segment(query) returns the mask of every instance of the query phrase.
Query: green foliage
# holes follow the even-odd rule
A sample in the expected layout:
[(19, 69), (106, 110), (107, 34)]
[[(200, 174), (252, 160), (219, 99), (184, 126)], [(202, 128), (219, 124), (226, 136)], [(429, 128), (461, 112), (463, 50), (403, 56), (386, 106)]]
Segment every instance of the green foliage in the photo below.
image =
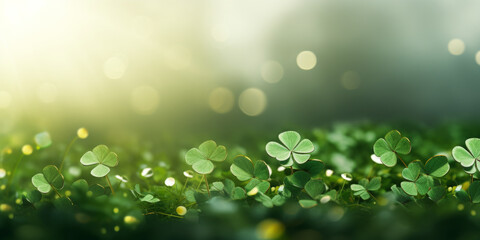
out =
[(221, 162), (225, 160), (227, 156), (227, 151), (225, 147), (221, 145), (217, 146), (216, 142), (209, 140), (204, 142), (197, 148), (193, 148), (188, 151), (185, 155), (185, 159), (187, 164), (192, 165), (193, 170), (200, 174), (210, 174), (214, 169), (214, 165), (211, 161)]
[(401, 154), (405, 155), (410, 153), (411, 149), (411, 144), (409, 139), (405, 137), (402, 137), (401, 133), (396, 130), (388, 132), (385, 136), (385, 138), (381, 138), (376, 141), (373, 149), (376, 156), (380, 157), (381, 162), (388, 167), (392, 167), (396, 165), (397, 161), (397, 154)]
[(52, 165), (47, 165), (49, 166), (44, 167), (42, 173), (35, 174), (32, 178), (32, 182), (39, 192), (44, 193), (49, 193), (54, 187), (56, 190), (60, 190), (63, 188), (64, 184), (64, 178), (62, 174), (61, 174), (56, 166)]
[(246, 181), (251, 179), (255, 177), (261, 180), (266, 180), (270, 177), (271, 173), (271, 169), (264, 161), (260, 160), (256, 161), (254, 165), (253, 161), (250, 158), (244, 155), (240, 155), (235, 158), (233, 163), (230, 168), (230, 170), (234, 176), (236, 176), (239, 181)]
[(280, 161), (282, 165), (287, 166), (292, 166), (294, 162), (302, 164), (309, 160), (311, 154), (314, 150), (314, 145), (309, 139), (305, 139), (301, 140), (300, 134), (294, 131), (285, 131), (287, 132), (280, 133), (278, 137), (282, 144), (272, 141), (266, 144), (266, 151), (270, 156), (275, 158)]
[(91, 151), (86, 152), (81, 158), (80, 161), (84, 166), (89, 166), (93, 165), (95, 166), (91, 171), (91, 175), (95, 177), (103, 177), (107, 175), (110, 171), (110, 167), (115, 167), (118, 163), (118, 157), (116, 153), (110, 151), (108, 147), (104, 145), (98, 145)]
[(375, 177), (370, 180), (370, 181), (367, 179), (363, 179), (359, 181), (359, 184), (352, 184), (350, 187), (352, 191), (353, 191), (355, 196), (360, 196), (363, 200), (367, 200), (371, 197), (369, 191), (376, 191), (380, 189), (381, 185), (381, 177)]
[(473, 174), (478, 171), (479, 167), (478, 165), (480, 160), (480, 138), (470, 138), (465, 141), (468, 151), (464, 148), (460, 146), (454, 147), (452, 151), (452, 155), (455, 160), (460, 163), (462, 167), (464, 167), (465, 172), (469, 174)]

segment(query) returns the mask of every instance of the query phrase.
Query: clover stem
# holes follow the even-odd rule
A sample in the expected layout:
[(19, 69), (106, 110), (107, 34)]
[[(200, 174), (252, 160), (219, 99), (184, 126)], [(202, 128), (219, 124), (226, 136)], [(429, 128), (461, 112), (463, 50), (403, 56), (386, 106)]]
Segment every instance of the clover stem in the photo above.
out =
[(471, 174), (471, 183), (473, 183), (473, 174)]
[(76, 136), (69, 144), (66, 149), (62, 158), (62, 161), (59, 167), (59, 171), (61, 172), (66, 157), (74, 143), (78, 140), (78, 136)]
[(293, 168), (294, 167), (290, 166), (291, 174), (295, 173), (294, 172)]
[(19, 164), (25, 155), (22, 153), (20, 157), (17, 161), (8, 179), (6, 188), (7, 190), (10, 185), (13, 179), (13, 177), (19, 165)]
[(58, 196), (60, 198), (63, 196), (55, 189), (56, 188), (52, 186), (52, 188)]
[(372, 198), (377, 202), (379, 201), (372, 195), (374, 194), (372, 194), (368, 191), (367, 191)]
[(209, 197), (211, 197), (208, 183), (206, 175), (204, 175), (204, 177), (206, 185), (207, 190)]
[(198, 190), (200, 186), (203, 181), (203, 178), (206, 176), (202, 175), (202, 178), (197, 187), (196, 190)]
[(183, 218), (184, 217), (174, 215), (172, 214), (165, 213), (157, 211), (153, 212), (146, 213), (143, 215), (148, 215), (159, 214), (167, 216), (179, 218)]
[(185, 189), (188, 182), (188, 178), (186, 178), (185, 184), (183, 186), (181, 190), (182, 194), (184, 190)]
[(408, 168), (407, 164), (403, 161), (403, 159), (397, 154), (396, 153), (397, 156), (403, 164), (404, 166)]
[(105, 176), (105, 177), (110, 188), (113, 195), (115, 195), (115, 192), (108, 177), (108, 175)]
[(336, 198), (337, 200), (339, 195), (340, 196), (342, 191), (343, 191), (346, 181), (344, 181), (341, 188), (340, 192), (337, 194)]

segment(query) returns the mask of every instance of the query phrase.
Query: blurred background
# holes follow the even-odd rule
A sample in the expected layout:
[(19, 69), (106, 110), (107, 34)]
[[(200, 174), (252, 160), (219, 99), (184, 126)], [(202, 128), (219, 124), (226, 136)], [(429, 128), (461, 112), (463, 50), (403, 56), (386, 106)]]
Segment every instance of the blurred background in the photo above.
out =
[(81, 125), (100, 135), (116, 140), (133, 133), (143, 138), (178, 138), (195, 135), (203, 139), (226, 136), (234, 130), (247, 132), (268, 129), (275, 132), (290, 126), (317, 126), (333, 122), (369, 119), (375, 121), (410, 121), (433, 122), (448, 119), (476, 120), (480, 115), (477, 110), (480, 85), (480, 18), (478, 1), (386, 1), (377, 0), (359, 1), (347, 0), (333, 1), (263, 0), (226, 1), (216, 0), (188, 1), (179, 0), (109, 1), (2, 0), (0, 7), (0, 137), (14, 132), (47, 130), (57, 135), (67, 132), (71, 135)]

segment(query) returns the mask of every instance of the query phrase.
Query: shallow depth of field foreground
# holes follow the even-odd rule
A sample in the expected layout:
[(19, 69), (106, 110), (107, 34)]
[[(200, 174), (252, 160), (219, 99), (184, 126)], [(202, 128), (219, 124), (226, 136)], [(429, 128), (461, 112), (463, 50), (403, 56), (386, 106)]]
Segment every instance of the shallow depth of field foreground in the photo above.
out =
[(476, 239), (480, 232), (480, 58), (480, 1), (394, 1), (364, 0), (276, 1), (158, 0), (120, 1), (0, 0), (0, 239), (256, 239), (260, 240), (361, 239)]

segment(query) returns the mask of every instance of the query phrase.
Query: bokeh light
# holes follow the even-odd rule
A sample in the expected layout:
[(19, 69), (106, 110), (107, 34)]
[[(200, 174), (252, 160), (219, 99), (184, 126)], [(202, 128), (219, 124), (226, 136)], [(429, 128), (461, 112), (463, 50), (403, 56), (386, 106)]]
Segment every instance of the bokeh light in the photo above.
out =
[(234, 105), (234, 94), (229, 89), (222, 87), (218, 87), (213, 90), (210, 94), (208, 99), (208, 103), (210, 107), (214, 112), (221, 113), (226, 113), (231, 111)]
[(450, 40), (448, 44), (448, 51), (453, 55), (460, 55), (464, 53), (465, 49), (465, 45), (463, 41), (460, 39), (456, 38), (451, 40)]
[(476, 63), (479, 65), (480, 65), (480, 51), (478, 51), (475, 56)]
[(316, 55), (311, 51), (303, 51), (298, 54), (296, 59), (298, 67), (303, 70), (309, 70), (313, 69), (316, 65), (317, 61)]
[(240, 94), (239, 101), (239, 106), (243, 113), (244, 112), (246, 115), (251, 116), (257, 116), (264, 112), (265, 109), (267, 105), (267, 98), (265, 94), (262, 90), (255, 88), (250, 88), (245, 90)]

